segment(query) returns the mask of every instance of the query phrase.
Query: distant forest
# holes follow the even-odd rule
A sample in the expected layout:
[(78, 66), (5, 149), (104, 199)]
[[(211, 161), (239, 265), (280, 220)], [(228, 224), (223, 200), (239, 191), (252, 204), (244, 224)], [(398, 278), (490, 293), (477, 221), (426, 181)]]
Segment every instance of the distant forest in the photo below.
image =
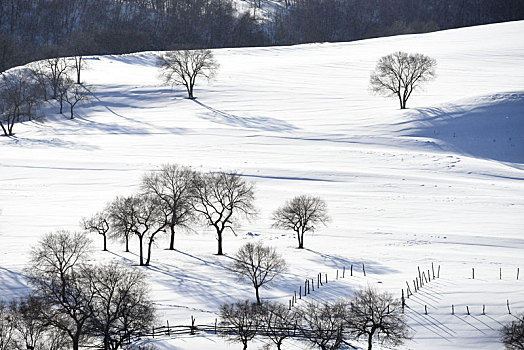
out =
[(524, 0), (282, 0), (281, 6), (266, 18), (258, 18), (256, 8), (262, 0), (240, 0), (251, 6), (251, 11), (240, 13), (234, 0), (0, 0), (0, 72), (17, 65), (44, 58), (60, 56), (127, 53), (146, 50), (166, 50), (182, 48), (205, 48), (283, 45), (313, 42), (344, 41), (399, 34), (424, 32), (482, 24), (524, 19)]

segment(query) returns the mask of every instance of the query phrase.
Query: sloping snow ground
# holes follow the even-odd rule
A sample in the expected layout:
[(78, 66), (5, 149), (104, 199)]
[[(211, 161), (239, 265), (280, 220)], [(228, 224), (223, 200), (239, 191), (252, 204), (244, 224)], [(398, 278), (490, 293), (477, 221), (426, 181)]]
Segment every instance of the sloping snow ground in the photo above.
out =
[[(345, 43), (260, 48), (215, 50), (221, 69), (214, 83), (199, 82), (196, 101), (186, 100), (184, 90), (173, 90), (161, 84), (155, 64), (156, 53), (88, 58), (90, 68), (83, 77), (95, 96), (91, 102), (77, 108), (78, 118), (71, 120), (57, 114), (54, 104), (42, 109), (46, 120), (16, 125), (17, 138), (0, 138), (0, 244), (0, 295), (7, 299), (28, 291), (22, 273), (30, 249), (44, 233), (60, 229), (78, 230), (81, 217), (90, 215), (118, 195), (136, 192), (142, 174), (166, 163), (180, 163), (205, 171), (236, 169), (256, 183), (259, 218), (225, 238), (225, 257), (215, 257), (216, 243), (212, 231), (204, 227), (177, 236), (177, 252), (166, 251), (164, 240), (158, 243), (149, 272), (152, 293), (162, 320), (185, 325), (194, 314), (198, 324), (213, 323), (220, 303), (255, 297), (251, 287), (237, 281), (229, 270), (230, 257), (244, 241), (261, 240), (280, 249), (291, 267), (278, 284), (264, 291), (262, 297), (286, 302), (305, 278), (316, 278), (317, 272), (327, 273), (330, 282), (304, 299), (327, 300), (350, 295), (360, 286), (371, 285), (397, 294), (417, 276), (417, 267), (441, 266), (440, 278), (431, 282), (409, 299), (407, 315), (414, 339), (404, 346), (411, 349), (503, 349), (497, 338), (501, 323), (512, 319), (505, 306), (509, 299), (513, 315), (524, 312), (524, 269), (518, 281), (515, 269), (524, 267), (524, 22), (512, 22), (416, 35), (409, 35)], [(438, 78), (410, 99), (407, 110), (399, 111), (396, 100), (371, 95), (368, 89), (369, 74), (379, 57), (397, 50), (422, 53), (438, 59)], [(305, 238), (306, 250), (297, 250), (293, 234), (270, 228), (270, 213), (292, 196), (304, 193), (316, 194), (327, 200), (332, 221), (327, 228)], [(213, 336), (154, 340), (159, 349), (235, 349), (240, 347)], [(122, 246), (113, 242), (109, 253), (95, 252), (96, 260), (117, 260), (136, 265), (136, 253), (125, 254)], [(354, 264), (355, 276), (334, 281), (336, 270)], [(288, 348), (304, 348), (307, 344), (288, 342)], [(97, 250), (101, 247), (100, 237), (92, 236)], [(366, 265), (367, 277), (362, 276), (361, 263)], [(456, 314), (451, 316), (451, 304), (456, 305)], [(476, 270), (476, 278), (471, 280), (471, 268)]]

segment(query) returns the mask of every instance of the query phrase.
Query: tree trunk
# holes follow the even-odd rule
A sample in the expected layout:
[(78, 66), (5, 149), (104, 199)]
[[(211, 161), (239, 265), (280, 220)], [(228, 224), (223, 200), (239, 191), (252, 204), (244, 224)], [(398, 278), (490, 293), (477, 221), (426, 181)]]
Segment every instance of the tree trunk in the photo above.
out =
[(299, 245), (298, 244), (298, 249), (304, 249), (304, 241), (303, 243), (304, 237), (304, 232), (297, 232), (298, 241)]
[(78, 56), (77, 60), (77, 84), (81, 84), (81, 74), (82, 60), (82, 56)]
[(243, 343), (243, 350), (247, 350), (247, 348), (248, 342), (246, 341), (244, 342)]
[(255, 286), (256, 296), (258, 306), (259, 305), (261, 305), (261, 301), (259, 295), (259, 286)]
[(60, 108), (59, 113), (62, 114), (63, 112), (63, 100), (61, 97), (59, 101), (60, 105)]
[(103, 251), (107, 251), (107, 239), (106, 234), (103, 234)]
[(70, 118), (71, 120), (74, 119), (74, 113), (73, 108), (74, 110), (74, 105), (71, 105), (70, 108)]
[(154, 241), (154, 236), (151, 236), (148, 243), (148, 254), (147, 259), (145, 265), (148, 266), (149, 266), (151, 257), (151, 251), (152, 245)]
[(372, 350), (372, 345), (373, 333), (369, 333), (371, 334), (368, 334), (368, 350)]
[(140, 266), (143, 266), (144, 265), (143, 260), (143, 249), (142, 238), (143, 237), (139, 236), (139, 245), (140, 247), (139, 252), (140, 262)]
[(3, 123), (1, 122), (0, 121), (0, 125), (3, 131), (5, 136), (8, 136), (8, 132), (5, 127)]
[(217, 232), (218, 239), (217, 237), (218, 245), (218, 250), (217, 255), (223, 255), (222, 244), (222, 232)]
[(170, 243), (169, 250), (175, 250), (174, 246), (175, 232), (174, 226), (172, 223), (170, 226), (171, 235), (170, 239)]
[(71, 338), (72, 340), (72, 350), (79, 350), (79, 337), (80, 336), (76, 335)]
[(125, 250), (126, 248), (125, 252), (129, 252), (129, 237), (127, 236), (125, 236), (125, 248), (126, 246)]

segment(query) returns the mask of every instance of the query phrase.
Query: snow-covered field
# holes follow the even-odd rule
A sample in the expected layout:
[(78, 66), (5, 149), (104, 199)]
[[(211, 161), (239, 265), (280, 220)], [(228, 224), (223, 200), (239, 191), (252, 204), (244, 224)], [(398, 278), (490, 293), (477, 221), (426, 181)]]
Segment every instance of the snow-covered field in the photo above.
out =
[[(509, 299), (513, 314), (524, 313), (524, 270), (517, 281), (516, 270), (524, 266), (524, 22), (512, 22), (416, 35), (409, 35), (345, 43), (220, 50), (214, 52), (221, 66), (215, 82), (200, 81), (196, 91), (197, 101), (185, 100), (185, 92), (161, 85), (155, 65), (156, 53), (92, 57), (83, 78), (96, 98), (77, 109), (76, 120), (56, 114), (56, 105), (44, 107), (45, 120), (15, 125), (16, 138), (0, 138), (0, 295), (5, 299), (27, 292), (22, 272), (30, 249), (44, 233), (60, 229), (80, 230), (79, 220), (101, 209), (117, 195), (136, 192), (142, 174), (166, 163), (179, 163), (200, 170), (237, 170), (256, 183), (259, 219), (243, 225), (238, 236), (226, 235), (224, 249), (227, 256), (215, 257), (216, 242), (212, 231), (205, 227), (177, 235), (177, 252), (166, 251), (167, 242), (161, 241), (153, 252), (152, 266), (147, 268), (160, 319), (175, 324), (189, 324), (192, 314), (200, 324), (214, 322), (219, 304), (255, 297), (251, 287), (238, 282), (229, 270), (230, 256), (247, 240), (261, 240), (280, 249), (291, 267), (278, 284), (262, 292), (262, 297), (286, 302), (306, 278), (315, 278), (319, 272), (327, 273), (330, 282), (305, 299), (327, 300), (350, 295), (361, 286), (371, 285), (397, 294), (418, 275), (417, 266), (424, 270), (440, 265), (440, 276), (409, 299), (407, 315), (414, 339), (404, 346), (410, 349), (503, 349), (497, 334), (502, 323), (512, 319), (505, 306)], [(438, 78), (408, 100), (408, 110), (399, 110), (397, 100), (373, 96), (369, 91), (369, 75), (379, 57), (397, 50), (422, 53), (436, 58)], [(305, 238), (306, 250), (296, 250), (296, 238), (289, 232), (271, 229), (270, 213), (286, 200), (304, 192), (325, 198), (333, 221), (325, 228)], [(237, 349), (241, 346), (213, 337), (183, 337), (154, 343), (161, 349)], [(96, 260), (117, 260), (137, 264), (136, 253), (124, 253), (122, 245), (112, 242), (108, 253), (96, 252)], [(336, 271), (354, 264), (355, 276), (335, 280)], [(101, 248), (101, 237), (93, 235), (95, 249)], [(304, 348), (305, 343), (287, 343), (289, 348)], [(367, 277), (362, 276), (362, 262), (366, 265)], [(473, 267), (477, 278), (470, 278)], [(138, 251), (134, 240), (131, 249)]]

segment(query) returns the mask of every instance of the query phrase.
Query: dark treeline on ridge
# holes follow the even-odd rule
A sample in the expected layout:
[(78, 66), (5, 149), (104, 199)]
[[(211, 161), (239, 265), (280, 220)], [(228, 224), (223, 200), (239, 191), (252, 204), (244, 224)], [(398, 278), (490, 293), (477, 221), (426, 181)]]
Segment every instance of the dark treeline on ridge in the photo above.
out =
[[(264, 18), (254, 16), (253, 11), (242, 13), (237, 9), (242, 0), (236, 3), (232, 0), (0, 0), (0, 72), (17, 65), (44, 58), (66, 55), (109, 54), (127, 53), (146, 50), (165, 50), (183, 48), (206, 48), (281, 45), (325, 41), (347, 41), (373, 37), (409, 33), (416, 33), (481, 24), (524, 19), (524, 2), (520, 0), (282, 0), (282, 6)], [(259, 7), (261, 0), (254, 0), (243, 3)]]

